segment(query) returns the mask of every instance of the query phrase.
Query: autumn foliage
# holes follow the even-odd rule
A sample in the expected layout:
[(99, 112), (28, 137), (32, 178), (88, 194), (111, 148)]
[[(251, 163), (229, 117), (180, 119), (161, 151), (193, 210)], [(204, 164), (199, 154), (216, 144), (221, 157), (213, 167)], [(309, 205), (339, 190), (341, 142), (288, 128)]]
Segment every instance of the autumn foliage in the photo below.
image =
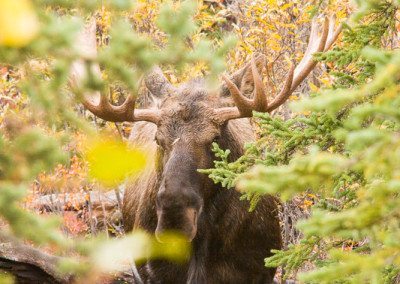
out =
[[(140, 148), (133, 148), (125, 143), (131, 131), (131, 123), (110, 123), (95, 117), (80, 104), (84, 90), (107, 90), (112, 102), (118, 105), (130, 93), (140, 96), (139, 105), (146, 106), (146, 89), (139, 79), (155, 64), (159, 64), (172, 84), (207, 74), (211, 88), (215, 88), (218, 77), (222, 72), (235, 70), (256, 52), (267, 55), (268, 63), (263, 75), (271, 84), (267, 87), (274, 91), (281, 86), (288, 61), (301, 59), (309, 36), (311, 19), (335, 13), (337, 25), (343, 22), (344, 30), (333, 50), (314, 56), (322, 63), (290, 97), (291, 103), (279, 108), (273, 115), (254, 113), (253, 121), (257, 129), (257, 142), (247, 146), (245, 155), (233, 163), (228, 162), (229, 153), (214, 145), (213, 150), (218, 158), (213, 169), (204, 171), (210, 178), (231, 190), (237, 186), (252, 211), (262, 194), (274, 194), (282, 199), (281, 219), (285, 248), (266, 260), (266, 266), (280, 266), (280, 277), (296, 279), (306, 283), (395, 283), (399, 272), (399, 138), (399, 81), (398, 1), (381, 0), (351, 1), (258, 0), (250, 1), (129, 1), (3, 0), (0, 6), (0, 234), (46, 247), (46, 251), (68, 257), (60, 266), (63, 272), (75, 273), (84, 281), (95, 283), (102, 274), (120, 270), (120, 262), (138, 260), (150, 255), (184, 260), (190, 248), (178, 237), (175, 249), (160, 246), (152, 237), (142, 232), (125, 235), (121, 222), (120, 206), (124, 180), (145, 168), (147, 158)], [(71, 90), (69, 82), (70, 67), (74, 61), (84, 58), (89, 67), (92, 59), (102, 66), (101, 78), (89, 78), (81, 90)], [(75, 45), (77, 35), (91, 18), (95, 20), (99, 55), (96, 59), (89, 58)], [(112, 254), (121, 247), (128, 248), (127, 255)]]

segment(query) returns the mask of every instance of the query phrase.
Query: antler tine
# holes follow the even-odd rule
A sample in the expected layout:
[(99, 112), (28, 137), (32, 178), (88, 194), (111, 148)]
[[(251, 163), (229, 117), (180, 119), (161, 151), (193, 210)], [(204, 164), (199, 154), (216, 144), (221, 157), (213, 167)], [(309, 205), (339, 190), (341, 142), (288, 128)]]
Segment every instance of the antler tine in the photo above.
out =
[(327, 51), (333, 44), (337, 39), (341, 32), (343, 28), (343, 24), (341, 22), (335, 32), (335, 28), (336, 16), (334, 15), (332, 15), (330, 19), (330, 23), (329, 30), (328, 38), (325, 46), (324, 51)]
[[(318, 41), (318, 30), (315, 33), (315, 29), (319, 28), (315, 25), (312, 25), (313, 30), (312, 30), (308, 45), (312, 47), (307, 49), (306, 53), (295, 70), (293, 82), (291, 92), (293, 92), (315, 67), (317, 63), (313, 58), (313, 53), (320, 52), (324, 51), (325, 46), (328, 35), (329, 29), (329, 22), (328, 18), (325, 18), (322, 33)], [(315, 49), (315, 43), (319, 43)]]
[(135, 100), (134, 96), (130, 95), (127, 97), (123, 104), (119, 106), (115, 106), (110, 103), (106, 96), (99, 93), (100, 101), (97, 105), (91, 102), (87, 99), (83, 99), (82, 103), (88, 110), (97, 116), (107, 121), (117, 122), (130, 121), (134, 121), (134, 108)]
[[(82, 97), (82, 103), (87, 109), (95, 115), (105, 120), (115, 122), (132, 121), (138, 121), (142, 120), (151, 122), (158, 123), (160, 115), (158, 110), (151, 109), (149, 110), (144, 110), (140, 109), (135, 111), (135, 105), (136, 97), (131, 94), (125, 99), (124, 103), (118, 106), (115, 106), (110, 103), (107, 96), (98, 91), (85, 92)], [(76, 45), (82, 57), (95, 61), (97, 56), (96, 39), (96, 23), (93, 18), (91, 21), (79, 35)], [(72, 65), (70, 77), (70, 85), (76, 90), (82, 83), (84, 78), (88, 76), (86, 67), (83, 59), (75, 61)], [(99, 64), (91, 64), (90, 68), (94, 75), (99, 77), (101, 76)]]
[[(240, 115), (244, 117), (248, 117), (252, 115), (252, 110), (262, 111), (266, 111), (268, 105), (267, 100), (266, 94), (262, 80), (261, 76), (259, 73), (256, 65), (255, 56), (252, 56), (251, 63), (251, 69), (253, 78), (254, 86), (254, 100), (249, 99), (243, 95), (239, 89), (227, 76), (223, 75), (222, 77), (224, 81), (225, 81), (233, 99), (239, 111)], [(233, 115), (231, 113), (228, 115)], [(233, 112), (234, 113), (238, 112)]]
[(300, 65), (306, 58), (306, 56), (310, 56), (312, 51), (318, 43), (318, 36), (319, 26), (318, 28), (319, 22), (318, 24), (317, 18), (313, 18), (311, 22), (311, 29), (309, 38), (305, 52), (303, 57), (299, 64)]
[(238, 88), (227, 76), (223, 75), (222, 77), (224, 81), (225, 81), (233, 99), (235, 104), (237, 107), (239, 111), (242, 116), (251, 116), (252, 114), (252, 108), (253, 102), (249, 99), (244, 96)]
[(328, 36), (331, 29), (333, 32), (332, 23), (325, 17), (323, 28), (321, 36), (318, 35), (318, 24), (315, 18), (312, 22), (310, 36), (305, 54), (296, 69), (292, 62), (290, 69), (289, 74), (283, 88), (278, 96), (274, 100), (268, 108), (269, 112), (275, 109), (285, 102), (293, 92), (315, 67), (317, 62), (313, 60), (313, 54), (316, 52), (320, 52), (324, 51), (326, 44)]
[(254, 84), (254, 95), (253, 106), (255, 110), (260, 111), (266, 111), (268, 106), (267, 96), (265, 90), (263, 82), (260, 74), (256, 66), (256, 64), (254, 56), (253, 56), (251, 60), (251, 65), (252, 73)]

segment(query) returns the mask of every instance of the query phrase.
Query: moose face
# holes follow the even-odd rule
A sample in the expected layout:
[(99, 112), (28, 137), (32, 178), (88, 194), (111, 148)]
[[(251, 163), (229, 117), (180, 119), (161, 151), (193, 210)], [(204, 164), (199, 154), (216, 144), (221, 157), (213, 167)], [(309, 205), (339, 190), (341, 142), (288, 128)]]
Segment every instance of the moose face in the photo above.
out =
[(157, 130), (155, 139), (159, 148), (161, 179), (159, 190), (156, 199), (156, 205), (158, 221), (156, 231), (156, 237), (162, 242), (162, 233), (166, 231), (174, 231), (182, 233), (191, 241), (196, 236), (198, 220), (201, 215), (205, 201), (211, 193), (205, 184), (210, 182), (206, 176), (196, 170), (212, 167), (214, 157), (211, 151), (211, 144), (221, 136), (221, 125), (215, 118), (213, 110), (209, 105), (214, 100), (202, 89), (187, 89), (171, 100), (166, 100), (163, 105), (164, 110)]

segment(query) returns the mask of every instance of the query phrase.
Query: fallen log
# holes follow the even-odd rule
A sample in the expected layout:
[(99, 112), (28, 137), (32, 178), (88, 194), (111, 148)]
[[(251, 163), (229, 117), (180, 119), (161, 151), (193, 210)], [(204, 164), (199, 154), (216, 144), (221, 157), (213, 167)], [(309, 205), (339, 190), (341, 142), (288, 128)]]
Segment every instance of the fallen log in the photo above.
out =
[[(88, 206), (89, 200), (93, 208), (99, 208), (104, 206), (105, 208), (110, 209), (114, 208), (119, 206), (118, 196), (114, 190), (106, 192), (95, 191), (75, 193), (69, 193), (51, 194), (38, 197), (29, 204), (29, 208), (41, 211), (53, 212), (57, 211), (61, 211), (65, 210), (69, 208), (74, 208), (78, 209)], [(123, 196), (123, 189), (117, 192)]]
[[(58, 270), (58, 265), (64, 258), (49, 254), (22, 242), (12, 237), (0, 233), (0, 277), (3, 271), (13, 276), (16, 284), (61, 284), (74, 283), (76, 276), (72, 274), (61, 274)], [(100, 283), (142, 283), (140, 279), (139, 282), (133, 271), (131, 266), (128, 265), (125, 269), (110, 275), (104, 274), (104, 280)], [(100, 274), (98, 279), (102, 279)]]
[(120, 194), (123, 194), (123, 188), (118, 189), (106, 192), (95, 191), (76, 193), (52, 194), (37, 197), (26, 204), (28, 209), (32, 210), (39, 213), (55, 213), (64, 216), (69, 212), (75, 212), (78, 219), (82, 220), (90, 228), (90, 232), (94, 234), (99, 231), (105, 231), (109, 234), (107, 227), (111, 229), (112, 234), (122, 234), (123, 230), (121, 223), (122, 218), (121, 211), (121, 201)]
[(62, 258), (52, 255), (46, 253), (6, 235), (0, 234), (0, 270), (4, 271), (12, 275), (15, 279), (17, 283), (53, 283), (72, 283), (73, 279), (73, 276), (69, 274), (61, 274), (57, 268)]

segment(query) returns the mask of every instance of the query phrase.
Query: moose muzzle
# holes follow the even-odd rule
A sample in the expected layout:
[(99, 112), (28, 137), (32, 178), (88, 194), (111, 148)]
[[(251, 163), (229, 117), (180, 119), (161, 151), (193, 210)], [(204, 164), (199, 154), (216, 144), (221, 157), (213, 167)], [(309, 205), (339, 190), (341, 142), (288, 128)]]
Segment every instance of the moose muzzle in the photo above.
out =
[(170, 233), (175, 233), (183, 235), (187, 238), (188, 241), (192, 241), (195, 237), (197, 232), (198, 210), (192, 207), (186, 207), (184, 208), (172, 208), (164, 210), (158, 210), (157, 214), (158, 216), (158, 220), (157, 227), (155, 233), (156, 238), (160, 242), (165, 242), (167, 238), (162, 237)]

